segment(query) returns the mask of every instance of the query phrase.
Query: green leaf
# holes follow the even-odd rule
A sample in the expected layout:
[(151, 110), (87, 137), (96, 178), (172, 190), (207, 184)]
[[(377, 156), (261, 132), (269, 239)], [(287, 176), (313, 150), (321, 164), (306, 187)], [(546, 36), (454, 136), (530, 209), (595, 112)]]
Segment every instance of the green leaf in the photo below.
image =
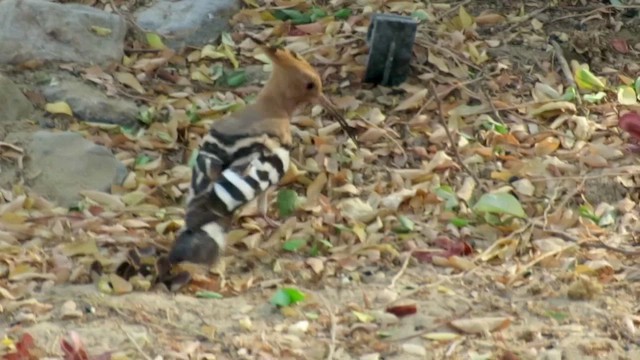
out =
[(633, 87), (637, 95), (640, 94), (640, 77), (638, 77), (635, 81)]
[(304, 14), (297, 10), (293, 9), (279, 9), (274, 12), (274, 16), (279, 20), (285, 21), (286, 20), (291, 20), (291, 23), (295, 25), (308, 23), (312, 22), (310, 14)]
[(483, 127), (487, 129), (492, 130), (498, 133), (503, 134), (507, 134), (509, 131), (509, 127), (504, 124), (498, 122), (490, 118), (488, 118), (486, 122), (483, 123)]
[(595, 215), (589, 206), (585, 205), (584, 205), (579, 208), (579, 212), (580, 216), (587, 218), (597, 223), (600, 221), (599, 217)]
[(568, 87), (561, 98), (562, 100), (567, 101), (572, 101), (576, 99), (577, 97), (577, 91), (575, 87), (573, 86), (569, 86), (571, 87)]
[(304, 313), (305, 317), (306, 317), (311, 320), (317, 320), (319, 318), (319, 314), (315, 312), (306, 312)]
[(141, 154), (136, 157), (135, 164), (137, 166), (144, 165), (152, 161), (153, 159), (147, 155), (145, 154)]
[(169, 144), (173, 143), (174, 140), (170, 134), (166, 132), (162, 131), (157, 133), (158, 138)]
[(448, 211), (457, 207), (459, 203), (456, 195), (451, 187), (447, 185), (443, 185), (435, 190), (435, 194), (442, 199), (445, 200), (445, 207)]
[(149, 32), (145, 34), (148, 45), (153, 49), (157, 49), (160, 50), (165, 48), (163, 41), (161, 36), (157, 34)]
[(192, 152), (189, 158), (188, 162), (188, 166), (192, 168), (195, 166), (195, 163), (199, 152), (197, 147)]
[(547, 311), (545, 315), (558, 321), (562, 321), (569, 317), (569, 314), (563, 312), (555, 311)]
[(135, 131), (136, 133), (136, 128), (133, 126), (120, 126), (120, 130), (122, 134), (129, 135), (134, 135)]
[(352, 10), (348, 8), (344, 8), (334, 13), (334, 17), (339, 20), (346, 20), (351, 16), (352, 12)]
[(605, 93), (601, 91), (595, 94), (585, 94), (583, 97), (583, 98), (586, 102), (593, 103), (597, 103), (606, 97), (606, 93)]
[(227, 85), (231, 87), (237, 87), (243, 85), (247, 80), (246, 74), (244, 70), (238, 70), (233, 72), (232, 72), (227, 76), (226, 81)]
[(194, 105), (193, 105), (188, 109), (187, 110), (187, 115), (191, 124), (196, 123), (201, 120), (199, 115), (197, 111), (198, 111), (198, 106)]
[(148, 124), (150, 124), (154, 119), (155, 113), (155, 109), (153, 108), (149, 108), (139, 112), (138, 116), (138, 120), (143, 123)]
[(473, 210), (478, 212), (502, 214), (506, 214), (522, 218), (526, 218), (526, 215), (519, 201), (514, 196), (509, 193), (503, 192), (498, 193), (491, 193), (482, 195), (478, 202), (473, 206)]
[(288, 251), (292, 252), (296, 251), (306, 244), (306, 239), (296, 238), (288, 240), (284, 243), (283, 244), (282, 249)]
[(281, 218), (286, 217), (292, 215), (296, 208), (297, 204), (298, 196), (296, 192), (292, 190), (288, 189), (283, 189), (278, 192), (277, 199), (277, 203), (279, 214)]
[(314, 257), (319, 255), (320, 254), (321, 244), (323, 248), (329, 249), (333, 247), (333, 246), (331, 242), (325, 239), (319, 239), (315, 238), (313, 242), (312, 246), (310, 250), (310, 256)]
[(325, 239), (321, 239), (319, 240), (317, 241), (326, 247), (329, 248), (333, 248), (333, 246), (331, 242)]
[(411, 15), (413, 18), (421, 22), (425, 21), (429, 19), (429, 14), (424, 10), (420, 9), (413, 12)]
[(620, 86), (617, 93), (618, 101), (621, 105), (633, 105), (637, 104), (637, 97), (636, 92), (633, 87), (629, 86)]
[(605, 90), (606, 86), (603, 81), (589, 70), (585, 68), (581, 67), (575, 70), (574, 76), (577, 86), (581, 89), (588, 91), (596, 91)]
[(451, 219), (450, 223), (457, 227), (460, 228), (467, 226), (470, 223), (469, 220), (457, 217)]
[(302, 301), (305, 299), (305, 294), (299, 290), (294, 288), (282, 288), (278, 289), (271, 299), (271, 304), (282, 307), (286, 306), (293, 305)]
[(400, 225), (393, 230), (397, 233), (408, 233), (413, 231), (415, 226), (414, 227), (414, 222), (405, 216), (401, 214), (398, 218)]
[(224, 296), (216, 292), (210, 291), (199, 291), (195, 294), (197, 298), (214, 299), (222, 299), (223, 297)]
[(208, 74), (210, 78), (214, 81), (218, 80), (220, 78), (224, 75), (224, 68), (223, 64), (218, 62), (218, 63), (213, 64), (208, 70), (209, 74)]
[(320, 8), (316, 7), (312, 8), (309, 15), (310, 17), (311, 22), (315, 22), (319, 19), (326, 17), (327, 15), (326, 11)]

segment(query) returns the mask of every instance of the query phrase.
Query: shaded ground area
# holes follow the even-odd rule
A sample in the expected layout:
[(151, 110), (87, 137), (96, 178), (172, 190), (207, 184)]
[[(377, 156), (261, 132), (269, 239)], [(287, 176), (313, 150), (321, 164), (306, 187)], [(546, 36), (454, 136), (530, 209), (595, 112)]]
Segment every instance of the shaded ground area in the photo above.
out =
[[(32, 195), (28, 207), (18, 191), (2, 206), (2, 240), (10, 245), (0, 269), (0, 319), (13, 345), (24, 332), (34, 337), (36, 357), (61, 356), (60, 339), (75, 330), (91, 354), (113, 352), (112, 359), (324, 359), (640, 359), (636, 243), (638, 220), (636, 181), (637, 155), (629, 151), (629, 136), (617, 128), (617, 113), (626, 108), (617, 101), (616, 87), (638, 77), (635, 9), (619, 9), (594, 1), (583, 4), (563, 0), (555, 9), (538, 2), (505, 5), (500, 2), (451, 2), (431, 5), (391, 2), (381, 9), (421, 17), (411, 79), (398, 89), (373, 88), (360, 83), (366, 51), (364, 40), (368, 19), (360, 15), (379, 6), (345, 3), (320, 6), (331, 13), (351, 8), (350, 16), (295, 26), (269, 18), (267, 9), (249, 7), (235, 17), (232, 38), (242, 69), (249, 64), (257, 74), (239, 86), (209, 82), (214, 62), (231, 61), (201, 57), (203, 49), (168, 55), (142, 51), (127, 54), (133, 58), (125, 68), (138, 75), (147, 91), (137, 101), (158, 111), (144, 134), (72, 122), (54, 124), (82, 132), (88, 139), (112, 149), (134, 174), (110, 195), (86, 195), (80, 212), (70, 213)], [(253, 216), (255, 205), (245, 209), (222, 262), (206, 275), (193, 270), (194, 281), (175, 294), (140, 278), (112, 277), (133, 246), (167, 249), (182, 217), (181, 198), (188, 180), (187, 160), (208, 122), (198, 120), (219, 117), (239, 100), (257, 92), (261, 65), (251, 44), (243, 41), (241, 30), (269, 32), (312, 60), (326, 79), (326, 89), (360, 131), (361, 148), (354, 149), (318, 109), (308, 109), (294, 121), (298, 149), (294, 151), (296, 168), (285, 187), (298, 191), (300, 207), (275, 231)], [(558, 65), (559, 58), (590, 65), (591, 72), (608, 80), (606, 99), (570, 107), (561, 97), (570, 81)], [(522, 219), (505, 214), (512, 206), (501, 201), (488, 216), (472, 209), (483, 195), (503, 188), (513, 193), (526, 214)], [(307, 294), (304, 302), (280, 309), (269, 303), (278, 289), (292, 287)], [(26, 84), (37, 80), (36, 72), (16, 71), (13, 78)], [(441, 108), (456, 140), (452, 145), (440, 121)], [(563, 50), (560, 58), (548, 42), (552, 34)], [(172, 59), (157, 67), (143, 68), (163, 56)], [(556, 108), (536, 113), (544, 104), (561, 104)], [(162, 120), (167, 103), (174, 112)], [(440, 105), (429, 89), (434, 82)], [(294, 9), (309, 11), (308, 5), (297, 4)], [(93, 271), (97, 260), (104, 270)]]

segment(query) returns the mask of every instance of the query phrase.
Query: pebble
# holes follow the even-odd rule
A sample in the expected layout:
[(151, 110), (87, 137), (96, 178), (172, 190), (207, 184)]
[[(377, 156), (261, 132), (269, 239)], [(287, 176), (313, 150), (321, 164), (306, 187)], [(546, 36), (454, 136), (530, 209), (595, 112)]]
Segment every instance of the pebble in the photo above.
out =
[(307, 332), (310, 324), (309, 321), (303, 320), (291, 325), (287, 328), (287, 332), (293, 334), (297, 335), (301, 335)]
[(428, 354), (427, 353), (426, 349), (421, 345), (410, 343), (406, 343), (402, 345), (402, 347), (403, 351), (411, 355), (420, 356), (420, 357), (424, 357)]
[(380, 354), (378, 353), (369, 353), (371, 354), (366, 354), (359, 357), (359, 360), (380, 360)]
[(77, 309), (77, 306), (75, 302), (71, 300), (68, 300), (62, 305), (61, 310), (61, 318), (64, 319), (82, 318), (83, 316), (83, 312)]

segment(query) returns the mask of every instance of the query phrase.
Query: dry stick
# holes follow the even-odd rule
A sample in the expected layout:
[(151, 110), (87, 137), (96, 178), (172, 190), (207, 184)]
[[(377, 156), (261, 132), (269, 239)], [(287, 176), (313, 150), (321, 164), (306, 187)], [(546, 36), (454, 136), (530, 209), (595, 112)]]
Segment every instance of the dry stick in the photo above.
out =
[(446, 123), (444, 116), (443, 105), (441, 100), (437, 93), (433, 82), (430, 82), (429, 84), (431, 92), (435, 98), (438, 106), (438, 120), (445, 130), (448, 139), (451, 144), (452, 149), (455, 158), (459, 165), (467, 174), (473, 178), (476, 183), (483, 191), (488, 192), (488, 188), (482, 183), (480, 181), (476, 174), (471, 171), (466, 165), (463, 161), (459, 153), (458, 148), (454, 139)]
[(148, 360), (152, 360), (152, 358), (144, 352), (140, 346), (135, 340), (131, 334), (126, 330), (120, 322), (117, 322), (118, 326), (125, 334), (130, 341), (134, 346), (138, 352), (144, 359)]
[(396, 282), (400, 279), (406, 270), (411, 259), (414, 251), (410, 251), (407, 256), (401, 268), (398, 272), (392, 279), (390, 284), (388, 287), (389, 289), (393, 289), (393, 286), (394, 288)]
[[(561, 46), (554, 40), (549, 40), (554, 49), (562, 70), (563, 74), (569, 83), (569, 85), (573, 87), (577, 90), (577, 85), (574, 78), (570, 67), (563, 53)], [(577, 99), (578, 105), (582, 105), (581, 97), (578, 92)]]
[(457, 11), (461, 7), (466, 5), (472, 1), (470, 0), (466, 0), (456, 5), (445, 12), (436, 17), (436, 19), (431, 23), (438, 23), (444, 19), (444, 18), (453, 13)]
[(609, 9), (609, 8), (613, 8), (616, 7), (612, 5), (608, 5), (606, 6), (598, 6), (597, 8), (581, 13), (568, 15), (552, 19), (546, 23), (548, 23), (548, 24), (568, 19), (577, 17), (584, 18), (598, 12), (603, 12)]
[(513, 24), (505, 30), (501, 32), (505, 33), (509, 33), (517, 27), (521, 25), (523, 23), (543, 12), (544, 12), (550, 8), (550, 6), (548, 5), (544, 7), (533, 11), (528, 14), (522, 18), (518, 20)]
[(330, 304), (320, 293), (313, 291), (309, 289), (302, 289), (305, 291), (312, 294), (316, 297), (319, 298), (328, 312), (330, 317), (331, 326), (330, 331), (330, 338), (329, 351), (327, 355), (326, 360), (333, 360), (335, 355), (337, 340), (337, 323), (335, 315), (331, 308)]
[(442, 94), (434, 93), (430, 99), (426, 101), (414, 116), (415, 117), (419, 116), (426, 108), (430, 105), (434, 98), (445, 97), (454, 90), (461, 88), (484, 79), (483, 77), (478, 77), (478, 78), (459, 83), (450, 87), (441, 93)]
[(493, 113), (497, 120), (498, 120), (503, 123), (505, 123), (504, 122), (499, 112), (492, 102), (491, 98), (485, 88), (482, 88), (481, 90)]

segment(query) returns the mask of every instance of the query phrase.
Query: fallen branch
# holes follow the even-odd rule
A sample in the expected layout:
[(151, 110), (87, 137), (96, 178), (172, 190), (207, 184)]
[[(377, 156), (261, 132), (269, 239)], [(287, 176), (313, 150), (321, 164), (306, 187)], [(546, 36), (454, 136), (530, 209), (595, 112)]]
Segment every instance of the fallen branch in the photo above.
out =
[[(561, 47), (555, 40), (551, 39), (550, 42), (554, 49), (560, 65), (564, 76), (568, 82), (570, 86), (574, 87), (577, 92), (577, 85), (574, 78), (570, 67), (564, 55), (563, 51)], [(581, 97), (577, 93), (577, 99), (578, 105), (582, 105)]]
[(459, 153), (458, 148), (454, 139), (446, 123), (443, 109), (443, 105), (434, 85), (432, 81), (429, 84), (430, 90), (433, 95), (438, 106), (438, 119), (440, 123), (444, 128), (448, 139), (451, 145), (454, 156), (458, 164), (467, 174), (473, 178), (477, 186), (479, 186), (483, 191), (488, 192), (488, 188), (482, 183), (480, 181), (476, 174), (469, 169), (463, 161)]

